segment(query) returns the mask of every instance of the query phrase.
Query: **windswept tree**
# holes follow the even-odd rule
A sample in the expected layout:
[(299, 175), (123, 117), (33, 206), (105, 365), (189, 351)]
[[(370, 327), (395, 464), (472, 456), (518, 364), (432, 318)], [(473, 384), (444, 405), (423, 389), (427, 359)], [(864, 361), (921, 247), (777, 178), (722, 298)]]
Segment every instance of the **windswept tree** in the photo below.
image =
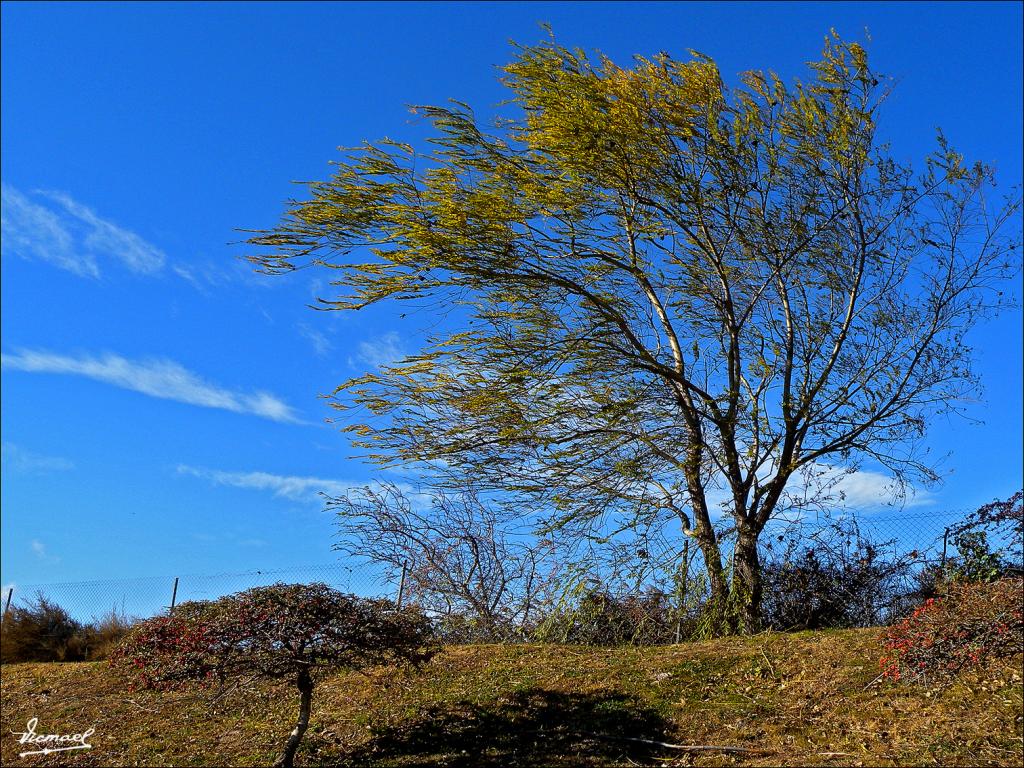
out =
[[(466, 104), (417, 108), (437, 129), (427, 152), (388, 140), (347, 151), (331, 179), (312, 183), (275, 229), (254, 235), (254, 263), (271, 274), (313, 265), (328, 268), (340, 295), (320, 302), (323, 309), (354, 310), (386, 300), (425, 300), (454, 309), (446, 332), (436, 331), (420, 353), (339, 387), (335, 404), (375, 416), (348, 426), (373, 457), (386, 464), (428, 462), (549, 511), (549, 526), (600, 532), (675, 517), (702, 552), (722, 630), (754, 631), (761, 624), (758, 538), (768, 522), (866, 463), (904, 483), (934, 479), (919, 442), (934, 414), (957, 409), (977, 384), (964, 334), (1001, 303), (1000, 284), (1017, 270), (1020, 197), (996, 198), (992, 168), (967, 162), (941, 137), (918, 171), (902, 163), (876, 137), (877, 116), (889, 88), (870, 68), (863, 47), (831, 35), (805, 82), (785, 83), (772, 72), (747, 71), (731, 89), (708, 56), (638, 58), (630, 69), (550, 41), (518, 49), (503, 78), (511, 96), (493, 127), (480, 124)], [(732, 532), (730, 552), (715, 521), (721, 514)]]

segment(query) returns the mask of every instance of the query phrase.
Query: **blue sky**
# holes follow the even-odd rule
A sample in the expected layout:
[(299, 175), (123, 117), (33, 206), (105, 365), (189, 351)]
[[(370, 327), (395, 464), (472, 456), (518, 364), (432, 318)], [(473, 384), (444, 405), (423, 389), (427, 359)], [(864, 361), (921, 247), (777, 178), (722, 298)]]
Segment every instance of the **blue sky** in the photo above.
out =
[[(367, 482), (378, 475), (356, 459), (319, 396), (345, 379), (418, 346), (391, 306), (355, 314), (318, 313), (305, 306), (330, 289), (306, 271), (274, 279), (257, 275), (241, 262), (240, 229), (273, 226), (289, 196), (302, 194), (290, 181), (325, 178), (337, 147), (384, 137), (419, 142), (425, 127), (412, 123), (405, 105), (461, 99), (482, 113), (504, 97), (495, 70), (511, 58), (510, 38), (527, 44), (543, 37), (537, 22), (550, 21), (561, 43), (603, 51), (618, 61), (666, 50), (684, 58), (689, 47), (714, 56), (729, 80), (746, 68), (772, 68), (787, 78), (804, 74), (803, 62), (816, 57), (829, 26), (854, 39), (870, 31), (873, 64), (899, 80), (880, 127), (899, 158), (920, 158), (932, 145), (936, 125), (969, 157), (996, 162), (1003, 182), (1021, 183), (1021, 3), (719, 3), (610, 3), (92, 4), (3, 3), (2, 15), (2, 126), (3, 230), (2, 282), (2, 584), (279, 567), (333, 561), (334, 522), (322, 512), (316, 494)], [(929, 510), (969, 509), (1021, 487), (1021, 314), (1016, 310), (985, 326), (973, 338), (987, 401), (969, 406), (977, 425), (958, 419), (934, 424), (928, 443), (951, 475), (927, 498)]]

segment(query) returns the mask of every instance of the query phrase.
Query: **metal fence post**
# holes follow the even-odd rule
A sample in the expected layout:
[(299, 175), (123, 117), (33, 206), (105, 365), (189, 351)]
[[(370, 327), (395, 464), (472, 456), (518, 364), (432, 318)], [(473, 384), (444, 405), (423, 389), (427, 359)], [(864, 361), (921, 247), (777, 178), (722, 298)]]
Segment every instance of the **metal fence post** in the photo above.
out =
[(940, 566), (943, 570), (945, 567), (947, 556), (947, 551), (948, 537), (951, 529), (947, 526), (944, 530), (943, 541), (943, 546), (940, 564)]
[(176, 597), (178, 586), (179, 578), (175, 576), (174, 583), (172, 593), (172, 598), (170, 606), (170, 613), (173, 613), (175, 607), (176, 601)]
[(398, 594), (397, 598), (396, 607), (397, 609), (401, 609), (404, 593), (404, 587), (406, 578), (407, 562), (403, 562)]
[(6, 598), (3, 614), (3, 617), (6, 618), (14, 591), (14, 587), (13, 586), (9, 588)]

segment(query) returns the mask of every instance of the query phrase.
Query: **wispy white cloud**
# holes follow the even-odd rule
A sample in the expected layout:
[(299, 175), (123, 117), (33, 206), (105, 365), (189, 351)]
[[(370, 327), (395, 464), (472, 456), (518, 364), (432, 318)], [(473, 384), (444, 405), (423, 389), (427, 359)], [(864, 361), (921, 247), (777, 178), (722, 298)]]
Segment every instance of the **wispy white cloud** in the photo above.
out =
[(118, 260), (130, 271), (141, 274), (151, 274), (161, 271), (167, 259), (163, 251), (149, 243), (135, 233), (98, 216), (92, 209), (76, 201), (66, 194), (59, 192), (45, 192), (44, 195), (53, 201), (72, 217), (85, 226), (82, 244), (87, 251), (103, 256), (110, 256)]
[(236, 472), (194, 467), (182, 464), (177, 467), (177, 473), (201, 478), (217, 485), (269, 492), (275, 496), (297, 501), (308, 501), (318, 499), (321, 492), (331, 496), (340, 496), (366, 484), (304, 476), (279, 475), (260, 471)]
[(208, 263), (195, 263), (186, 265), (179, 263), (171, 265), (171, 271), (176, 275), (189, 283), (198, 291), (203, 294), (209, 294), (211, 289), (216, 287), (225, 282), (227, 277), (223, 270)]
[(10, 185), (3, 183), (0, 187), (2, 202), (0, 220), (0, 237), (4, 254), (12, 254), (25, 259), (47, 261), (58, 267), (82, 276), (98, 277), (100, 273), (95, 255), (77, 248), (71, 233), (58, 215), (44, 206), (36, 204)]
[[(380, 489), (381, 483), (373, 481), (349, 481), (306, 476), (282, 475), (259, 471), (227, 471), (181, 464), (177, 466), (178, 474), (200, 478), (212, 484), (266, 493), (295, 502), (310, 503), (324, 503), (321, 494), (334, 498), (350, 495), (367, 487)], [(431, 494), (407, 482), (395, 482), (395, 486), (404, 493), (414, 507), (427, 510), (431, 504)], [(239, 546), (257, 546), (257, 541), (239, 541)]]
[(17, 472), (32, 474), (43, 474), (74, 469), (74, 463), (67, 459), (59, 457), (48, 456), (35, 453), (10, 442), (2, 442), (0, 454), (0, 460), (3, 466)]
[(402, 359), (406, 354), (403, 348), (399, 334), (395, 332), (389, 332), (368, 341), (360, 342), (357, 348), (357, 357), (359, 361), (378, 368), (387, 365), (392, 364)]
[(39, 350), (20, 350), (14, 353), (0, 355), (0, 364), (7, 369), (38, 373), (52, 373), (81, 376), (158, 398), (176, 401), (193, 405), (255, 415), (280, 422), (302, 423), (292, 407), (276, 396), (265, 392), (249, 393), (228, 389), (206, 381), (176, 362), (165, 359), (130, 360), (115, 354), (107, 353), (97, 356), (83, 355), (73, 356)]
[[(848, 505), (855, 507), (875, 507), (893, 503), (899, 498), (900, 490), (899, 486), (893, 478), (882, 473), (863, 470), (858, 470), (851, 473), (845, 474), (836, 483), (836, 490)], [(917, 495), (908, 495), (906, 502), (908, 506), (917, 506), (925, 501)]]
[(31, 198), (5, 182), (2, 186), (2, 227), (3, 251), (23, 258), (42, 260), (81, 276), (100, 277), (100, 262), (115, 261), (133, 273), (149, 275), (159, 273), (165, 265), (166, 257), (162, 250), (135, 233), (99, 216), (94, 210), (61, 192), (38, 192)]
[(188, 283), (203, 295), (219, 295), (227, 286), (259, 287), (276, 286), (278, 282), (256, 273), (251, 266), (237, 258), (212, 259), (205, 257), (195, 257), (187, 262), (179, 260), (169, 263), (170, 272)]
[(37, 539), (33, 539), (30, 543), (30, 547), (34, 555), (39, 559), (48, 562), (59, 562), (60, 558), (49, 554), (45, 545)]
[(821, 501), (852, 510), (869, 511), (895, 506), (917, 507), (934, 503), (934, 496), (925, 490), (911, 486), (904, 487), (894, 478), (881, 472), (862, 469), (850, 469), (817, 462), (803, 472), (797, 480), (796, 491), (810, 497), (818, 497)]
[(327, 336), (304, 323), (299, 323), (297, 327), (299, 334), (308, 341), (312, 346), (315, 354), (320, 357), (325, 357), (334, 349), (333, 345)]
[[(927, 490), (908, 484), (904, 486), (895, 478), (880, 471), (846, 467), (819, 462), (804, 467), (790, 478), (778, 511), (788, 519), (798, 519), (814, 510), (843, 510), (848, 513), (870, 515), (894, 508), (913, 508), (935, 504), (935, 496)], [(728, 518), (733, 500), (723, 477), (711, 477), (706, 488), (708, 505), (714, 519)], [(775, 463), (767, 460), (758, 473), (759, 481), (766, 484), (776, 472)]]

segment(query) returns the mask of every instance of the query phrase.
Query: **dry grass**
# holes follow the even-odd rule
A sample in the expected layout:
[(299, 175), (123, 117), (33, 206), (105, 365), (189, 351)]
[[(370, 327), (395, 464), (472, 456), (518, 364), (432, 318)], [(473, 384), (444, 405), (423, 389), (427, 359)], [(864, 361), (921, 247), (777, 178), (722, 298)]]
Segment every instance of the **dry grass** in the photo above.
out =
[[(568, 646), (474, 646), (449, 648), (421, 671), (378, 669), (366, 674), (341, 674), (324, 681), (315, 694), (313, 724), (297, 761), (302, 766), (497, 766), (780, 765), (1020, 765), (1023, 757), (1021, 660), (965, 678), (941, 689), (869, 683), (877, 676), (879, 649), (874, 630), (760, 636), (660, 648), (606, 650)], [(210, 704), (211, 694), (128, 693), (103, 663), (6, 665), (2, 670), (1, 754), (3, 765), (268, 765), (291, 726), (295, 701), (288, 686), (256, 686), (227, 693)], [(72, 732), (94, 727), (93, 750), (19, 759), (17, 739), (9, 732), (22, 730), (29, 717), (39, 717), (38, 732)], [(754, 750), (743, 754), (685, 753), (628, 740), (642, 738), (681, 744), (730, 745)]]

